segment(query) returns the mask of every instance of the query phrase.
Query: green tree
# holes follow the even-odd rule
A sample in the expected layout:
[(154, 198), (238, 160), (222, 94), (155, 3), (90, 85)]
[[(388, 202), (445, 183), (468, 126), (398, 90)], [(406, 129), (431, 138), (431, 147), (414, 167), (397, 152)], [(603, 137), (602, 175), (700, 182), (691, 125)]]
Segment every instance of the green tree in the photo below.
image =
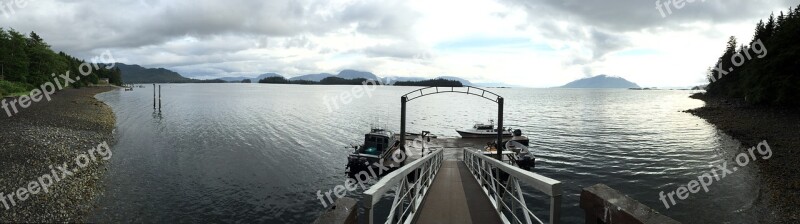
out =
[(24, 35), (10, 28), (6, 34), (5, 30), (2, 35), (4, 40), (2, 44), (3, 44), (4, 53), (0, 56), (4, 66), (5, 79), (14, 82), (27, 82), (29, 73), (29, 60), (25, 49), (26, 43), (26, 39)]

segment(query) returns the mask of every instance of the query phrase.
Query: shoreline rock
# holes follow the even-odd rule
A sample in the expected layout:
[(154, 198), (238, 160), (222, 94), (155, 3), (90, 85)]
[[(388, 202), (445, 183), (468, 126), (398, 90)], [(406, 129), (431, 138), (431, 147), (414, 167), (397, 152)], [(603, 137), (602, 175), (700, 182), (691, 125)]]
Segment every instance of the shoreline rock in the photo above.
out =
[[(77, 156), (105, 141), (112, 147), (114, 143), (113, 133), (115, 122), (115, 117), (110, 107), (94, 98), (96, 94), (117, 89), (113, 87), (88, 87), (80, 89), (66, 89), (55, 94), (49, 102), (43, 99), (9, 118), (4, 110), (0, 109), (0, 160), (3, 168), (0, 172), (0, 191), (6, 195), (28, 186), (30, 182), (35, 181), (43, 175), (52, 173), (50, 166), (56, 167), (64, 163), (69, 164), (69, 169), (78, 168), (75, 161)], [(53, 183), (48, 193), (29, 194), (26, 201), (18, 201), (13, 207), (8, 200), (9, 209), (0, 202), (0, 222), (85, 222), (88, 215), (93, 209), (96, 197), (102, 194), (102, 177), (107, 168), (105, 160), (98, 159), (64, 179)]]
[(762, 214), (761, 220), (773, 220), (780, 223), (800, 223), (800, 165), (800, 113), (790, 108), (772, 108), (748, 105), (742, 100), (709, 97), (703, 94), (696, 94), (691, 97), (707, 102), (704, 107), (685, 111), (706, 120), (727, 134), (738, 140), (747, 148), (754, 146), (766, 139), (774, 153), (771, 159), (757, 161), (762, 184), (765, 188), (765, 192), (760, 192), (772, 202), (775, 210), (772, 214)]

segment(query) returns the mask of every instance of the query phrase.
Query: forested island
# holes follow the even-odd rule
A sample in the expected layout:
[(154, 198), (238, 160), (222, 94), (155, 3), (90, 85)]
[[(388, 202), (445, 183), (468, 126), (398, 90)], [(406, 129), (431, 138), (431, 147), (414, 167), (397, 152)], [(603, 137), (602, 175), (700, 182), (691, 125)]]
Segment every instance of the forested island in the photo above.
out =
[(380, 81), (369, 81), (363, 78), (347, 79), (336, 77), (328, 77), (323, 79), (318, 82), (309, 80), (289, 80), (281, 76), (272, 76), (274, 77), (269, 77), (259, 80), (258, 83), (277, 84), (288, 84), (311, 85), (360, 85), (365, 84), (369, 85), (376, 84), (380, 84)]
[(463, 86), (461, 82), (453, 80), (444, 79), (438, 78), (440, 79), (434, 79), (418, 81), (399, 81), (394, 83), (395, 86), (420, 86), (441, 87), (461, 87)]
[(63, 52), (54, 52), (51, 48), (40, 36), (33, 32), (28, 35), (20, 33), (13, 29), (6, 30), (0, 27), (0, 65), (1, 69), (0, 76), (0, 96), (13, 95), (21, 95), (55, 79), (51, 74), (64, 75), (69, 71), (69, 78), (76, 81), (70, 84), (66, 83), (69, 87), (78, 88), (99, 83), (100, 79), (107, 78), (110, 84), (122, 85), (121, 72), (118, 68), (101, 65), (91, 69), (91, 73), (86, 76), (80, 75), (79, 66), (87, 61), (71, 56)]
[[(312, 85), (369, 85), (384, 84), (382, 81), (370, 80), (362, 78), (348, 79), (337, 77), (328, 77), (321, 80), (319, 82), (307, 80), (289, 80), (281, 76), (272, 76), (274, 77), (269, 77), (259, 80), (258, 83), (277, 84), (289, 84)], [(444, 87), (462, 87), (463, 85), (458, 81), (442, 79), (430, 79), (432, 80), (414, 81), (401, 81), (395, 82), (391, 85), (400, 86), (421, 86)]]

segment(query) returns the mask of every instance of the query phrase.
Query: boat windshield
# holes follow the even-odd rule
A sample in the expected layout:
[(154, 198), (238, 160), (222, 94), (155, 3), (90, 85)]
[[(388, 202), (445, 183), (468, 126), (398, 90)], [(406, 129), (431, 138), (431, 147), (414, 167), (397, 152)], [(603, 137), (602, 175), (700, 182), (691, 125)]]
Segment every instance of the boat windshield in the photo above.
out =
[(481, 130), (491, 130), (493, 129), (493, 125), (486, 125), (482, 124), (478, 124), (474, 126), (476, 128), (474, 129)]
[(359, 148), (359, 153), (366, 154), (375, 155), (381, 155), (387, 146), (388, 148), (389, 140), (387, 137), (368, 134), (365, 137), (365, 141), (363, 147)]

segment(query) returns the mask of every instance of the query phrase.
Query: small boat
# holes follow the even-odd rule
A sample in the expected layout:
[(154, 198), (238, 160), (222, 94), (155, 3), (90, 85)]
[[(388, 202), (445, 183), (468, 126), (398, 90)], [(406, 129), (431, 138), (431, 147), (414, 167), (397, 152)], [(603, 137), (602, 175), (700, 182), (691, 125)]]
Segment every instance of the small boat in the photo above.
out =
[(375, 174), (380, 176), (384, 175), (402, 166), (402, 162), (399, 164), (393, 160), (393, 155), (399, 148), (400, 140), (395, 138), (395, 134), (390, 131), (387, 131), (383, 129), (373, 128), (369, 133), (365, 135), (364, 143), (359, 146), (353, 146), (354, 151), (348, 156), (348, 161), (346, 167), (346, 172), (349, 177), (353, 177), (362, 171), (370, 172), (368, 168), (372, 167), (373, 172), (378, 172), (380, 167), (375, 164), (380, 164), (385, 167), (389, 167), (391, 171)]
[[(527, 137), (523, 136), (521, 130), (517, 129), (513, 131), (513, 137), (509, 140), (504, 142), (501, 146), (503, 150), (500, 160), (519, 167), (525, 170), (532, 170), (535, 166), (535, 156), (529, 151), (529, 140)], [(488, 142), (486, 147), (481, 152), (485, 155), (493, 156), (495, 158), (499, 158), (494, 155), (498, 154), (497, 150), (497, 146), (495, 142)]]
[[(489, 120), (489, 124), (485, 124), (481, 123), (475, 124), (472, 129), (459, 130), (455, 130), (464, 138), (485, 138), (498, 136), (497, 135), (498, 130), (494, 128), (493, 120)], [(508, 130), (503, 130), (503, 137), (507, 137), (512, 135), (510, 127)]]
[(516, 154), (516, 162), (515, 160), (516, 165), (525, 170), (532, 170), (535, 166), (535, 157), (529, 150), (528, 146), (524, 145), (521, 143), (511, 140), (513, 141), (507, 141), (505, 145), (506, 149), (514, 151)]

